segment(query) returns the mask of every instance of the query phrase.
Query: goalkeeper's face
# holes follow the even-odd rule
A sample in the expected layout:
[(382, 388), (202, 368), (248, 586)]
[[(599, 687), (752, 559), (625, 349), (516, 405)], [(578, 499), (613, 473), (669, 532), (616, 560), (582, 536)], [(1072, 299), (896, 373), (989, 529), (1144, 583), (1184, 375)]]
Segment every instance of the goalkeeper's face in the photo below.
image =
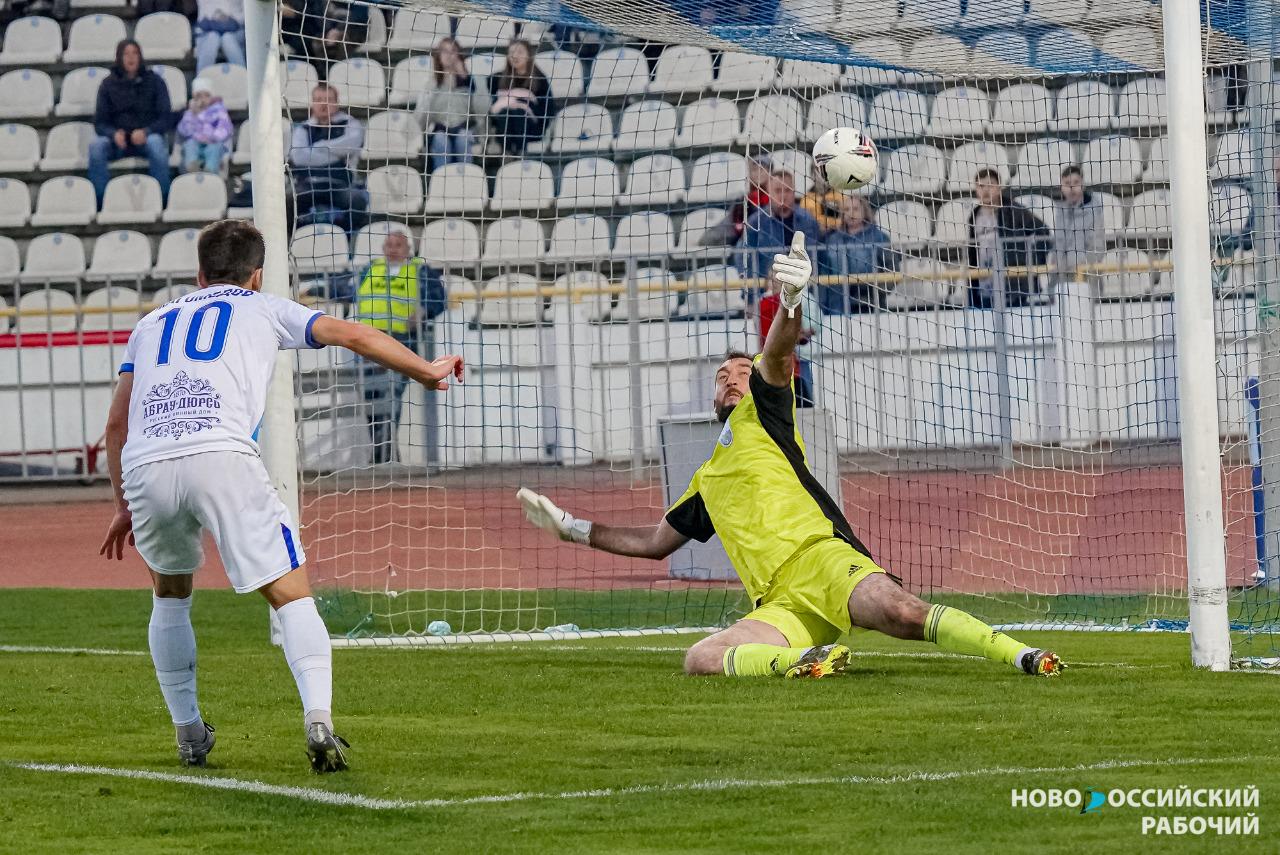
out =
[(723, 362), (717, 370), (715, 390), (714, 407), (717, 418), (722, 423), (726, 421), (738, 403), (748, 394), (752, 363), (751, 359), (746, 357), (731, 357)]

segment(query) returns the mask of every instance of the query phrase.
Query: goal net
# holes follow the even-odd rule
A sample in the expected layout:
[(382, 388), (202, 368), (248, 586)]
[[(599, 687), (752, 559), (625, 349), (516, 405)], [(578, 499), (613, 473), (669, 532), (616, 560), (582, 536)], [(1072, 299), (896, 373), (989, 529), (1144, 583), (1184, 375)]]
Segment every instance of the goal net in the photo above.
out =
[[(997, 624), (1183, 630), (1188, 611), (1172, 274), (1168, 139), (1160, 6), (1144, 2), (960, 0), (797, 0), (780, 3), (370, 5), (330, 2), (324, 14), (284, 17), (292, 266), (298, 293), (336, 314), (378, 325), (426, 355), (463, 354), (466, 383), (432, 394), (335, 351), (302, 354), (297, 362), (301, 504), (310, 562), (324, 588), (331, 630), (354, 639), (471, 640), (556, 631), (660, 632), (725, 625), (750, 608), (720, 546), (692, 544), (661, 563), (624, 559), (556, 542), (524, 522), (515, 491), (529, 486), (578, 516), (620, 525), (657, 522), (721, 432), (711, 412), (714, 371), (728, 348), (757, 350), (774, 305), (762, 279), (770, 258), (802, 230), (817, 271), (795, 380), (810, 464), (879, 562), (927, 600), (954, 602)], [(1280, 402), (1257, 330), (1275, 317), (1275, 184), (1270, 73), (1239, 14), (1203, 22), (1211, 219), (1220, 408), (1232, 616), (1248, 655), (1268, 656), (1280, 605), (1273, 593), (1280, 499), (1259, 484), (1280, 484), (1267, 416)], [(879, 178), (857, 193), (832, 193), (812, 170), (808, 148), (825, 129), (862, 125), (879, 146)], [(762, 527), (784, 514), (761, 503)]]

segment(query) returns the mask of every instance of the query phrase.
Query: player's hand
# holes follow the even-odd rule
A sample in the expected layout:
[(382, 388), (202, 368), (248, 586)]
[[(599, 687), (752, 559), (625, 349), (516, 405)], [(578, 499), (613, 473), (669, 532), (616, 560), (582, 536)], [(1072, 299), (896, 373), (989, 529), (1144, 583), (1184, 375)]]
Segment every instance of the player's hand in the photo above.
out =
[(100, 555), (110, 559), (122, 560), (125, 543), (126, 539), (130, 546), (134, 546), (135, 542), (132, 530), (132, 522), (131, 513), (127, 510), (117, 510), (110, 524), (105, 538), (100, 550)]
[(780, 287), (780, 303), (788, 312), (788, 317), (793, 317), (795, 310), (801, 302), (812, 272), (812, 264), (804, 248), (805, 238), (803, 232), (795, 231), (790, 251), (787, 255), (775, 254), (771, 271), (771, 277)]
[(522, 487), (516, 494), (522, 505), (527, 519), (536, 526), (557, 535), (561, 540), (587, 545), (592, 524), (585, 520), (579, 520), (558, 507), (547, 497)]
[(462, 357), (457, 355), (448, 355), (435, 359), (430, 363), (431, 369), (430, 376), (432, 381), (426, 385), (437, 390), (446, 390), (449, 385), (446, 380), (452, 375), (460, 383), (463, 379), (464, 364)]

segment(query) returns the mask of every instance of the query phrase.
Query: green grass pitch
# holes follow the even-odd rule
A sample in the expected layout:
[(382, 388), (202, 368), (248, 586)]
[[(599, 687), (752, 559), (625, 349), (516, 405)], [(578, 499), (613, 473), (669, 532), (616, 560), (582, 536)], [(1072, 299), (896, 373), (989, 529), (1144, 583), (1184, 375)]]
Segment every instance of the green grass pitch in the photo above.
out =
[[(684, 678), (680, 653), (694, 636), (399, 650), (336, 650), (336, 719), (353, 746), (351, 772), (320, 779), (305, 765), (297, 693), (281, 654), (266, 641), (266, 607), (257, 599), (201, 590), (194, 601), (202, 711), (220, 730), (210, 769), (184, 771), (177, 766), (170, 728), (147, 656), (14, 651), (13, 646), (146, 651), (147, 592), (0, 591), (0, 843), (0, 852), (226, 852), (866, 852), (1015, 853), (1280, 851), (1280, 683), (1274, 675), (1201, 673), (1190, 668), (1185, 634), (1029, 633), (1025, 641), (1058, 649), (1073, 666), (1060, 680), (1031, 679), (991, 663), (936, 655), (933, 647), (858, 635), (851, 672), (840, 678), (814, 682)], [(1142, 836), (1142, 815), (1240, 815), (1246, 810), (1105, 808), (1087, 816), (1068, 808), (1011, 807), (1011, 788), (1173, 788), (1258, 786), (1259, 836)], [(29, 770), (13, 765), (29, 762), (94, 766), (299, 788), (303, 792), (217, 789), (168, 781)], [(363, 796), (360, 803), (340, 806), (315, 801), (317, 792)]]

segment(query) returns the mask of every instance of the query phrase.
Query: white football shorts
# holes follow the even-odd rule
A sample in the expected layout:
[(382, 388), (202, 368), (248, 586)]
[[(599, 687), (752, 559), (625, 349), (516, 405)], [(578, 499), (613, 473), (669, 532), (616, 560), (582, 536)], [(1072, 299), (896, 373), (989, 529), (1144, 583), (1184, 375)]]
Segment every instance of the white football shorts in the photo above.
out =
[(239, 593), (253, 592), (305, 563), (305, 554), (294, 533), (292, 520), (272, 486), (259, 456), (231, 451), (211, 451), (139, 465), (124, 475), (124, 492), (132, 517), (136, 548), (152, 570), (165, 575), (191, 574), (203, 564), (202, 529), (210, 532), (234, 590)]

